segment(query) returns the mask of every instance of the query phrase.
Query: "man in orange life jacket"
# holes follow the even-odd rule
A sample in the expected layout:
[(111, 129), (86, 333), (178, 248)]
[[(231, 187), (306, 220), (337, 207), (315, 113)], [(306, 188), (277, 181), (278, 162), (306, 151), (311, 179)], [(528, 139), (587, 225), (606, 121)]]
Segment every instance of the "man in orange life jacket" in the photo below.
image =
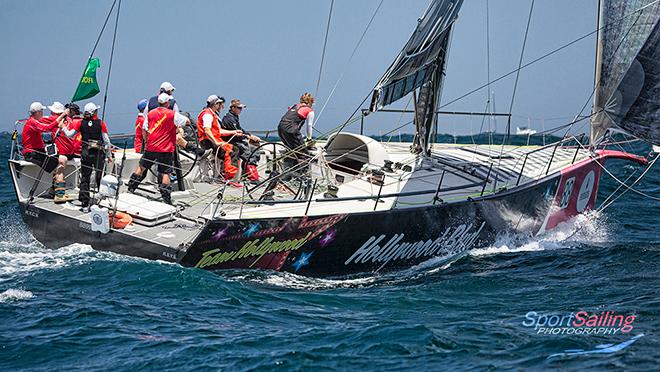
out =
[(142, 99), (137, 105), (138, 115), (135, 123), (135, 127), (134, 148), (135, 153), (142, 153), (143, 144), (144, 138), (143, 134), (144, 130), (143, 127), (145, 119), (145, 115), (143, 112), (146, 107), (147, 107), (148, 103), (148, 99)]
[[(63, 133), (70, 138), (74, 138), (79, 132), (82, 137), (82, 143), (79, 197), (81, 204), (81, 211), (88, 212), (90, 203), (90, 182), (92, 170), (95, 172), (95, 180), (98, 188), (103, 175), (104, 161), (107, 159), (110, 163), (112, 155), (110, 142), (107, 128), (105, 122), (98, 118), (97, 112), (100, 107), (90, 101), (84, 107), (83, 118), (79, 120), (74, 120), (70, 127), (67, 128), (63, 117), (58, 118), (59, 125)], [(69, 109), (64, 113), (68, 114)]]
[(224, 98), (214, 95), (210, 95), (207, 99), (207, 105), (200, 113), (197, 120), (198, 136), (200, 144), (203, 149), (212, 149), (217, 154), (217, 160), (223, 162), (224, 175), (226, 179), (230, 179), (234, 178), (238, 170), (238, 149), (229, 143), (224, 141), (222, 137), (237, 137), (245, 135), (241, 130), (226, 130), (221, 127), (219, 115), (220, 110), (224, 107)]
[(145, 121), (145, 130), (147, 134), (145, 150), (138, 166), (130, 178), (128, 186), (129, 192), (134, 192), (147, 175), (147, 171), (155, 164), (157, 164), (159, 188), (163, 201), (168, 204), (172, 204), (171, 196), (170, 177), (172, 170), (173, 158), (176, 142), (177, 128), (189, 123), (189, 119), (175, 111), (168, 108), (172, 97), (166, 93), (161, 93), (158, 97), (159, 107), (149, 112)]

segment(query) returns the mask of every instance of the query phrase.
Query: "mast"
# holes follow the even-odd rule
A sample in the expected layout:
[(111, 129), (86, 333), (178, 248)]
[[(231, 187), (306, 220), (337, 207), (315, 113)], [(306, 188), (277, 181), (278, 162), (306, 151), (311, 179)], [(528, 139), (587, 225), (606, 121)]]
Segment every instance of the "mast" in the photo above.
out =
[(600, 100), (600, 81), (602, 72), (603, 52), (603, 38), (604, 32), (603, 28), (604, 12), (604, 8), (601, 0), (598, 1), (597, 18), (597, 28), (598, 28), (596, 44), (595, 66), (594, 77), (594, 93), (590, 131), (590, 144), (594, 146), (598, 138), (598, 129), (601, 125), (602, 113), (598, 113), (601, 109), (602, 106)]

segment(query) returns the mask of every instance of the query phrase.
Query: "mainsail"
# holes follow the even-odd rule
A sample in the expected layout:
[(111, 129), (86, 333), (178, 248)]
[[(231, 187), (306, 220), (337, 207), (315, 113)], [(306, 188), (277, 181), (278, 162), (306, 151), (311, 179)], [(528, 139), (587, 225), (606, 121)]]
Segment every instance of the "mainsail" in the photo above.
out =
[(596, 87), (592, 120), (591, 137), (591, 144), (599, 143), (608, 128), (616, 126), (639, 138), (660, 145), (660, 0), (600, 0), (600, 7), (596, 75)]
[(442, 84), (452, 26), (457, 18), (463, 0), (433, 0), (423, 15), (418, 21), (418, 25), (403, 49), (377, 84), (373, 94), (370, 109), (374, 112), (396, 101), (420, 87), (419, 94), (415, 103), (415, 122), (417, 129), (415, 146), (418, 151), (427, 151), (432, 133), (431, 129), (436, 119), (435, 112)]

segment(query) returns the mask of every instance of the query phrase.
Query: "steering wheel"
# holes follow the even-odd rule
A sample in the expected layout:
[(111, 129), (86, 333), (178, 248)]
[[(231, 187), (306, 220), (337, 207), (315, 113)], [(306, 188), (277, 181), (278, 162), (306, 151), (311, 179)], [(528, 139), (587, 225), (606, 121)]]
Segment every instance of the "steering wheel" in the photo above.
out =
[[(195, 167), (200, 158), (197, 152), (190, 152), (178, 146), (178, 155), (188, 159), (192, 161), (185, 164), (180, 163), (179, 166), (181, 169), (182, 174), (182, 178), (185, 178)], [(194, 142), (195, 148), (199, 148), (199, 142), (198, 138), (196, 134), (188, 136), (185, 136), (185, 128), (184, 130), (184, 137), (189, 143)], [(193, 140), (189, 139), (191, 136)]]
[(266, 142), (254, 148), (250, 154), (249, 159), (253, 159), (254, 157), (265, 153), (266, 159), (266, 166), (261, 175), (265, 179), (252, 188), (249, 192), (250, 193), (263, 187), (264, 190), (260, 198), (261, 201), (269, 191), (279, 191), (278, 195), (278, 199), (297, 199), (302, 193), (304, 184), (299, 176), (291, 179), (280, 176), (289, 171), (285, 163), (289, 159), (295, 159), (290, 148), (282, 143), (274, 142)]

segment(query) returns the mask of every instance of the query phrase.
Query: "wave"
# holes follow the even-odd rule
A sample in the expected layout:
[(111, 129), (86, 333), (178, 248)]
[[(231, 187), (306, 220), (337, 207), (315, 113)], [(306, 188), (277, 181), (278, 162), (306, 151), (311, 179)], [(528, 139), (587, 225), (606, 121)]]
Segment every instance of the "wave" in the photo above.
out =
[(24, 300), (29, 299), (33, 297), (33, 293), (32, 292), (19, 289), (8, 289), (1, 293), (0, 294), (0, 303), (3, 303)]
[(529, 252), (573, 248), (582, 244), (598, 245), (610, 242), (609, 226), (603, 214), (595, 210), (579, 215), (568, 221), (562, 223), (553, 229), (541, 235), (533, 237), (518, 235), (502, 234), (498, 236), (495, 243), (487, 247), (474, 249), (469, 252), (470, 256), (477, 257), (519, 252)]

